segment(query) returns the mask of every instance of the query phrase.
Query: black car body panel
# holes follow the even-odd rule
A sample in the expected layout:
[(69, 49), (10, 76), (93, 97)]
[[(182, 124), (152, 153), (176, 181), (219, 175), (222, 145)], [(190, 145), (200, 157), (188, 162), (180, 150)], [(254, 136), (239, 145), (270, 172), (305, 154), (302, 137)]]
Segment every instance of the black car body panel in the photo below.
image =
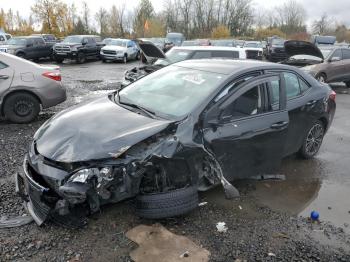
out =
[[(132, 197), (150, 188), (159, 186), (153, 179), (165, 174), (170, 189), (190, 184), (201, 190), (206, 190), (226, 181), (275, 171), (283, 156), (296, 152), (301, 146), (302, 139), (309, 125), (316, 120), (322, 120), (326, 129), (331, 124), (335, 110), (335, 102), (329, 98), (331, 90), (327, 85), (323, 85), (307, 74), (296, 68), (283, 65), (250, 61), (212, 60), (184, 61), (160, 70), (167, 70), (171, 67), (192, 68), (201, 72), (220, 72), (220, 77), (225, 76), (224, 80), (187, 115), (177, 119), (169, 120), (150, 117), (117, 101), (117, 93), (63, 111), (44, 124), (36, 133), (24, 163), (24, 185), (32, 181), (41, 186), (41, 192), (21, 191), (22, 195), (29, 196), (29, 204), (33, 202), (33, 208), (38, 224), (49, 218), (65, 223), (72, 223), (72, 215), (76, 209), (85, 210), (86, 214), (97, 212), (103, 204), (116, 202)], [(286, 99), (286, 83), (283, 74), (290, 72), (309, 84), (308, 90), (292, 99)], [(260, 108), (256, 113), (234, 117), (231, 112), (231, 105), (237, 106), (238, 101), (251, 109)], [(271, 83), (281, 82), (278, 107), (271, 108)], [(251, 104), (252, 96), (245, 97), (247, 91), (260, 89), (261, 105)], [(34, 204), (39, 193), (42, 203)], [(89, 176), (79, 177), (89, 169)], [(19, 181), (16, 188), (22, 188)]]

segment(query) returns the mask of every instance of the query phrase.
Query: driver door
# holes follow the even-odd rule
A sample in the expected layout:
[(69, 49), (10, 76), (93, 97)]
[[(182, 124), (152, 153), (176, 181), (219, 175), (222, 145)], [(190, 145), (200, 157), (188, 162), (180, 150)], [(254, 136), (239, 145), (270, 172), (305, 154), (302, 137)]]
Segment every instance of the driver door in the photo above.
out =
[(204, 133), (205, 146), (213, 153), (223, 168), (225, 177), (229, 180), (274, 172), (279, 166), (282, 158), (289, 120), (288, 113), (286, 109), (286, 99), (283, 77), (279, 75), (264, 75), (248, 81), (235, 88), (226, 95), (210, 109), (206, 115)]

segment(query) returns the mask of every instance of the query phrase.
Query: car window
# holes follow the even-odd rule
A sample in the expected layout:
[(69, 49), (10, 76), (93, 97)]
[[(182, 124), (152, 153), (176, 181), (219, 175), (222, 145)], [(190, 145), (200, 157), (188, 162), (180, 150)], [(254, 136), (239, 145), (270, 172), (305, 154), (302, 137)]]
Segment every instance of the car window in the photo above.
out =
[(280, 81), (278, 80), (274, 80), (270, 82), (270, 86), (268, 90), (269, 90), (270, 102), (270, 109), (271, 111), (275, 111), (280, 109)]
[(90, 37), (86, 39), (88, 39), (88, 44), (94, 44), (95, 43), (95, 39)]
[(43, 39), (39, 38), (35, 38), (34, 41), (35, 45), (45, 45), (45, 43)]
[(247, 81), (251, 79), (260, 75), (262, 73), (260, 72), (254, 72), (249, 74), (241, 76), (236, 79), (226, 87), (218, 94), (214, 100), (215, 103), (222, 99), (224, 97), (228, 94), (235, 88)]
[(299, 82), (301, 91), (301, 93), (303, 93), (309, 89), (310, 87), (305, 81), (299, 78)]
[(342, 51), (343, 59), (345, 60), (346, 59), (350, 59), (350, 48), (349, 50), (347, 49), (343, 49)]
[(11, 39), (11, 35), (6, 34), (7, 40)]
[(284, 72), (283, 74), (284, 76), (286, 89), (286, 93), (287, 99), (290, 99), (299, 96), (301, 93), (299, 82), (299, 80), (297, 76), (295, 74), (287, 72)]
[(8, 67), (8, 66), (0, 61), (0, 70)]
[(0, 41), (5, 41), (5, 37), (2, 35), (0, 35)]
[(224, 110), (222, 117), (224, 119), (237, 119), (245, 117), (250, 116), (256, 115), (263, 112), (263, 105), (262, 96), (263, 92), (264, 84), (259, 85), (255, 86), (247, 91), (236, 99), (228, 106)]
[(192, 58), (193, 59), (200, 59), (211, 58), (211, 52), (205, 51), (196, 51)]
[(239, 52), (235, 51), (212, 51), (211, 53), (213, 58), (239, 58)]
[(33, 45), (34, 44), (34, 40), (30, 38), (26, 40), (26, 44), (29, 45)]
[(341, 61), (342, 59), (342, 53), (341, 49), (336, 49), (338, 50), (335, 50), (332, 56), (332, 58), (338, 57), (338, 59), (339, 57)]

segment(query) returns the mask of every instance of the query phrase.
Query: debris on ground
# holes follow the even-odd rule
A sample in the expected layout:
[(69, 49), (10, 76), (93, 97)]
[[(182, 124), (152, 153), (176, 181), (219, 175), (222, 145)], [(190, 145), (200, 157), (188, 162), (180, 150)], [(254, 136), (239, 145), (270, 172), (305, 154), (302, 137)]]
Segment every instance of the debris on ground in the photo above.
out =
[(30, 216), (22, 216), (12, 217), (10, 218), (6, 216), (2, 216), (1, 218), (0, 216), (0, 229), (3, 228), (7, 228), (18, 227), (31, 223), (33, 220), (34, 219)]
[(218, 222), (216, 225), (217, 231), (223, 233), (227, 232), (228, 228), (226, 227), (226, 223), (224, 222)]
[(208, 204), (208, 202), (202, 202), (198, 204), (199, 207), (204, 206)]
[(272, 257), (276, 257), (276, 255), (274, 253), (270, 252), (269, 251), (268, 256)]
[(192, 241), (186, 237), (177, 235), (169, 231), (160, 224), (156, 224), (151, 226), (141, 225), (135, 227), (127, 232), (126, 236), (131, 240), (140, 246), (131, 252), (130, 253), (131, 260), (137, 262), (160, 262), (164, 261), (171, 262), (184, 261), (188, 256), (189, 261), (204, 262), (209, 261), (210, 252), (207, 250), (198, 246)]
[(310, 215), (310, 217), (312, 220), (313, 221), (318, 221), (319, 219), (319, 213), (316, 211), (312, 211)]

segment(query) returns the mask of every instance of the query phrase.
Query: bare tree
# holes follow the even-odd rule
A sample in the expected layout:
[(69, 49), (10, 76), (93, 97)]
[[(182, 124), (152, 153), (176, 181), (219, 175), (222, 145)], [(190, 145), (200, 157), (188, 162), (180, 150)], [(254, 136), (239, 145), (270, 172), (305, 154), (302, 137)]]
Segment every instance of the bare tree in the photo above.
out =
[(99, 28), (100, 35), (103, 36), (107, 36), (108, 34), (108, 14), (107, 10), (102, 7), (100, 7), (100, 8), (96, 14), (95, 15), (95, 19), (98, 24)]
[(83, 1), (82, 4), (82, 12), (83, 22), (85, 27), (85, 31), (88, 32), (90, 31), (89, 21), (90, 15), (90, 8), (89, 10), (88, 3), (85, 1)]
[(331, 19), (330, 19), (326, 13), (324, 13), (320, 18), (319, 20), (314, 20), (312, 24), (312, 29), (313, 33), (320, 35), (326, 34), (327, 33), (331, 30), (332, 24), (333, 24)]

